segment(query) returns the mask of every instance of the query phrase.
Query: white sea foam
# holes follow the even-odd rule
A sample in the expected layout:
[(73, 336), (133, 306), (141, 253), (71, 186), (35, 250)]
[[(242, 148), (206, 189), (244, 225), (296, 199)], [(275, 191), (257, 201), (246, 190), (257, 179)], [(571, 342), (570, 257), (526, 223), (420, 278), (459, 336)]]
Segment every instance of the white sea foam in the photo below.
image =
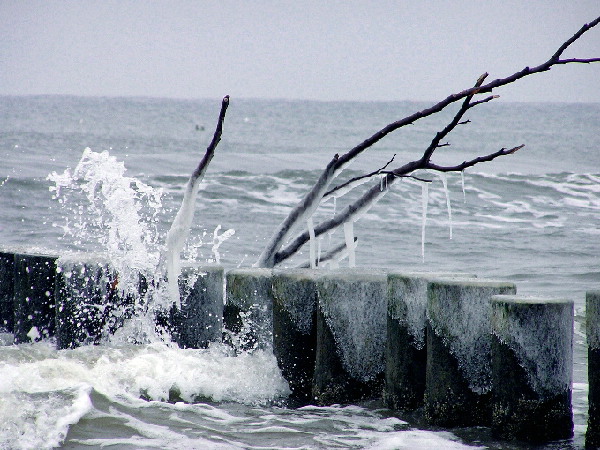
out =
[(282, 379), (272, 353), (260, 351), (233, 356), (227, 347), (216, 344), (205, 350), (182, 349), (166, 344), (133, 345), (112, 347), (87, 346), (72, 350), (53, 351), (47, 343), (32, 344), (28, 352), (3, 346), (3, 362), (0, 366), (0, 393), (23, 392), (32, 393), (66, 389), (83, 384), (91, 386), (98, 391), (111, 396), (125, 395), (137, 398), (143, 393), (153, 400), (168, 399), (170, 390), (177, 387), (183, 400), (193, 401), (195, 397), (202, 397), (216, 401), (234, 401), (252, 404), (271, 400), (288, 394), (287, 383)]
[(418, 450), (441, 449), (447, 450), (470, 449), (482, 449), (486, 447), (467, 445), (459, 442), (455, 436), (448, 432), (437, 432), (417, 430), (410, 430), (401, 432), (391, 433), (378, 439), (373, 439), (370, 445), (363, 448), (373, 450), (394, 450), (403, 449)]
[[(260, 351), (232, 356), (230, 350), (221, 345), (215, 345), (206, 350), (185, 350), (162, 344), (113, 347), (86, 346), (73, 350), (55, 351), (47, 341), (29, 345), (2, 347), (0, 357), (0, 427), (4, 431), (0, 440), (0, 449), (18, 442), (21, 448), (44, 448), (60, 445), (71, 425), (78, 422), (91, 408), (90, 393), (92, 389), (117, 402), (128, 401), (140, 402), (140, 394), (152, 400), (167, 400), (174, 390), (182, 400), (191, 401), (198, 399), (258, 404), (287, 396), (289, 391), (286, 381), (282, 378), (272, 353)], [(147, 435), (148, 424), (139, 423)], [(164, 431), (156, 435), (164, 437)]]
[[(281, 447), (284, 441), (289, 448), (427, 448), (431, 445), (444, 448), (465, 448), (453, 434), (408, 429), (408, 424), (396, 417), (390, 417), (376, 410), (359, 406), (302, 407), (297, 410), (266, 406), (265, 402), (287, 395), (289, 391), (280, 374), (272, 354), (260, 351), (233, 357), (221, 345), (205, 350), (182, 350), (164, 345), (105, 347), (92, 346), (57, 352), (47, 341), (36, 344), (4, 347), (0, 351), (0, 448), (15, 449), (49, 448), (61, 445), (68, 434), (68, 445), (92, 447), (115, 446), (129, 448), (202, 449), (206, 448), (229, 449)], [(201, 394), (206, 400), (219, 401), (219, 406), (203, 403), (191, 404), (139, 400), (140, 391), (157, 400), (168, 395), (174, 387), (183, 398)], [(251, 407), (234, 406), (246, 401)]]
[(3, 393), (0, 402), (0, 448), (9, 450), (24, 449), (48, 449), (60, 446), (67, 434), (69, 427), (78, 421), (91, 410), (92, 406), (89, 396), (91, 389), (88, 385), (77, 385), (66, 389), (35, 393)]

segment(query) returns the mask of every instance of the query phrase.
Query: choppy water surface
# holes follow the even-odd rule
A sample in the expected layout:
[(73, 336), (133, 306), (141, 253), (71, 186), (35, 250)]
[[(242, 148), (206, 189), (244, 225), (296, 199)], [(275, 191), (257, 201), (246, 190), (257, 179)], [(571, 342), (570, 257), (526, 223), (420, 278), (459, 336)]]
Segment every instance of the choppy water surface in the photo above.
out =
[[(235, 356), (219, 345), (206, 350), (181, 350), (159, 341), (136, 346), (116, 338), (102, 345), (56, 352), (52, 342), (0, 347), (0, 448), (38, 448), (60, 444), (67, 448), (268, 448), (460, 448), (464, 446), (511, 448), (490, 438), (488, 429), (428, 430), (413, 416), (399, 416), (376, 403), (348, 406), (287, 408), (287, 388), (271, 353), (258, 351)], [(409, 180), (397, 181), (386, 196), (353, 227), (358, 240), (357, 264), (437, 271), (462, 271), (516, 282), (519, 293), (564, 297), (575, 300), (577, 313), (574, 382), (575, 440), (547, 448), (581, 447), (587, 411), (585, 340), (581, 322), (585, 291), (600, 288), (599, 228), (600, 218), (600, 104), (486, 104), (471, 113), (472, 122), (449, 136), (450, 147), (439, 148), (438, 163), (455, 163), (505, 147), (526, 144), (517, 154), (465, 171), (464, 182), (459, 174), (448, 174), (452, 222), (452, 240), (443, 185), (434, 174), (420, 174), (430, 179), (424, 260), (421, 251), (422, 201), (420, 184)], [(0, 242), (3, 247), (35, 248), (51, 252), (104, 251), (110, 246), (111, 209), (122, 200), (105, 201), (95, 207), (83, 191), (72, 190), (56, 197), (56, 177), (76, 167), (86, 149), (121, 163), (139, 198), (138, 224), (151, 251), (157, 252), (182, 197), (185, 181), (210, 141), (220, 102), (141, 99), (95, 99), (64, 97), (2, 97), (0, 103)], [(231, 100), (221, 143), (201, 189), (191, 236), (185, 254), (188, 258), (235, 267), (253, 264), (273, 230), (302, 196), (334, 153), (346, 151), (386, 124), (427, 105), (410, 103), (338, 103)], [(398, 165), (419, 157), (434, 133), (445, 125), (446, 116), (417, 123), (377, 145), (354, 163), (340, 178), (349, 177), (380, 167), (394, 155)], [(316, 218), (328, 218), (346, 203), (345, 199), (323, 205)], [(342, 231), (320, 240), (323, 250), (344, 241)], [(214, 232), (236, 231), (214, 251)], [(308, 261), (308, 248), (289, 263), (290, 267)], [(191, 404), (167, 402), (174, 393)], [(153, 204), (143, 186), (158, 194)]]

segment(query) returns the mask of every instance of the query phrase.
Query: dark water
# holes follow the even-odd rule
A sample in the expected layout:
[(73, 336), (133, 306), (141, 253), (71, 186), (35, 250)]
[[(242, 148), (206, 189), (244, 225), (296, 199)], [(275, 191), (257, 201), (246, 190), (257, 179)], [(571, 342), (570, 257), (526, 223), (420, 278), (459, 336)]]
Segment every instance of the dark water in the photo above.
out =
[[(419, 174), (430, 179), (424, 260), (421, 251), (422, 201), (420, 184), (402, 180), (353, 227), (358, 240), (357, 264), (437, 271), (463, 271), (516, 282), (519, 293), (574, 299), (577, 312), (574, 382), (575, 440), (557, 447), (582, 445), (585, 428), (587, 385), (581, 318), (585, 291), (600, 288), (600, 262), (598, 243), (600, 215), (600, 104), (486, 104), (470, 112), (471, 123), (458, 128), (448, 139), (451, 146), (438, 149), (434, 161), (450, 165), (503, 148), (526, 144), (518, 153), (465, 171), (464, 184), (460, 174), (448, 174), (452, 222), (452, 240), (443, 186), (436, 174)], [(33, 345), (0, 347), (0, 448), (34, 448), (66, 438), (65, 448), (111, 445), (115, 448), (423, 448), (474, 445), (495, 448), (509, 448), (492, 440), (485, 429), (453, 430), (453, 434), (423, 430), (411, 418), (399, 417), (375, 404), (356, 406), (292, 410), (274, 406), (288, 392), (271, 354), (258, 352), (233, 358), (221, 347), (205, 351), (178, 350), (159, 343), (134, 347), (118, 341), (98, 347), (56, 352), (45, 342)], [(103, 169), (104, 186), (125, 179), (162, 191), (159, 204), (152, 206), (137, 188), (138, 218), (148, 238), (149, 252), (157, 251), (182, 198), (185, 181), (212, 137), (220, 100), (95, 99), (67, 97), (1, 97), (0, 108), (0, 244), (5, 247), (27, 247), (62, 253), (70, 250), (103, 251), (109, 243), (107, 226), (117, 220), (119, 200), (92, 205), (82, 192), (70, 191), (55, 199), (49, 174), (76, 168), (86, 146), (97, 156), (106, 151), (114, 161)], [(276, 226), (319, 175), (319, 171), (335, 153), (344, 152), (390, 122), (429, 105), (414, 103), (290, 102), (232, 99), (220, 145), (202, 186), (186, 255), (200, 261), (218, 261), (227, 267), (252, 266)], [(361, 156), (339, 179), (378, 169), (393, 156), (398, 166), (418, 156), (452, 115), (448, 114), (416, 123), (392, 135)], [(175, 384), (209, 399), (196, 406), (139, 400), (140, 389), (150, 389), (158, 400)], [(314, 221), (329, 217), (348, 201), (342, 198), (321, 207)], [(214, 250), (213, 232), (220, 224), (219, 232), (234, 228), (235, 234)], [(340, 231), (321, 240), (323, 250), (344, 240)], [(288, 263), (292, 266), (308, 260), (308, 248)], [(119, 163), (124, 163), (125, 174), (118, 174)]]

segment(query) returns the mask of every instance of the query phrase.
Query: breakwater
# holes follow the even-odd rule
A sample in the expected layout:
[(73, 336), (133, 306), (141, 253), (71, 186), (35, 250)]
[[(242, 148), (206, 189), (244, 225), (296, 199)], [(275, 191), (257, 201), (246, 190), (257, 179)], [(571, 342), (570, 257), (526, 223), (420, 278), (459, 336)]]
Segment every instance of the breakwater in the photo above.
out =
[[(272, 348), (283, 374), (288, 381), (295, 404), (317, 404), (350, 403), (382, 397), (389, 407), (398, 410), (421, 410), (430, 424), (445, 427), (479, 425), (490, 426), (495, 437), (540, 442), (571, 437), (573, 432), (571, 402), (573, 326), (573, 303), (564, 300), (518, 297), (514, 284), (465, 274), (429, 274), (385, 270), (349, 269), (334, 271), (243, 269), (225, 271), (217, 266), (185, 265), (180, 282), (182, 309), (172, 307), (156, 314), (156, 325), (168, 329), (174, 341), (184, 348), (199, 348), (224, 338), (240, 349)], [(104, 334), (112, 332), (136, 313), (134, 301), (119, 290), (118, 279), (107, 262), (92, 255), (58, 256), (2, 252), (1, 259), (0, 319), (6, 331), (13, 332), (15, 344), (55, 336), (59, 349), (100, 342)], [(144, 292), (153, 281), (140, 279), (139, 292)], [(588, 317), (588, 329), (598, 323)], [(593, 388), (590, 376), (590, 412)]]

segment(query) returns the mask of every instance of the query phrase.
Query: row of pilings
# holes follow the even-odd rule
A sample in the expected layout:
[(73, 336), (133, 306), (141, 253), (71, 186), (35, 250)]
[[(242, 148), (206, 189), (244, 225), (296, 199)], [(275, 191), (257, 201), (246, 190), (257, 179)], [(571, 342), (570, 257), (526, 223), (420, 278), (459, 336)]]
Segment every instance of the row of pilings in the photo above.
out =
[[(221, 339), (241, 350), (272, 349), (291, 390), (293, 403), (326, 405), (382, 399), (389, 408), (400, 411), (418, 411), (429, 425), (443, 427), (490, 426), (494, 436), (501, 439), (543, 442), (572, 438), (573, 301), (517, 296), (514, 283), (454, 273), (425, 273), (372, 269), (316, 270), (224, 269), (219, 266), (190, 264), (183, 267), (179, 282), (183, 306), (155, 312), (156, 326), (167, 330), (181, 348), (201, 348)], [(12, 334), (15, 345), (54, 336), (59, 350), (95, 343), (119, 329), (128, 318), (135, 318), (136, 301), (119, 291), (119, 279), (107, 261), (90, 255), (57, 256), (1, 251), (0, 256), (0, 331)], [(586, 445), (591, 448), (600, 446), (600, 292), (590, 292), (586, 295), (589, 393), (589, 414)], [(146, 293), (149, 281), (140, 277), (138, 290)]]

